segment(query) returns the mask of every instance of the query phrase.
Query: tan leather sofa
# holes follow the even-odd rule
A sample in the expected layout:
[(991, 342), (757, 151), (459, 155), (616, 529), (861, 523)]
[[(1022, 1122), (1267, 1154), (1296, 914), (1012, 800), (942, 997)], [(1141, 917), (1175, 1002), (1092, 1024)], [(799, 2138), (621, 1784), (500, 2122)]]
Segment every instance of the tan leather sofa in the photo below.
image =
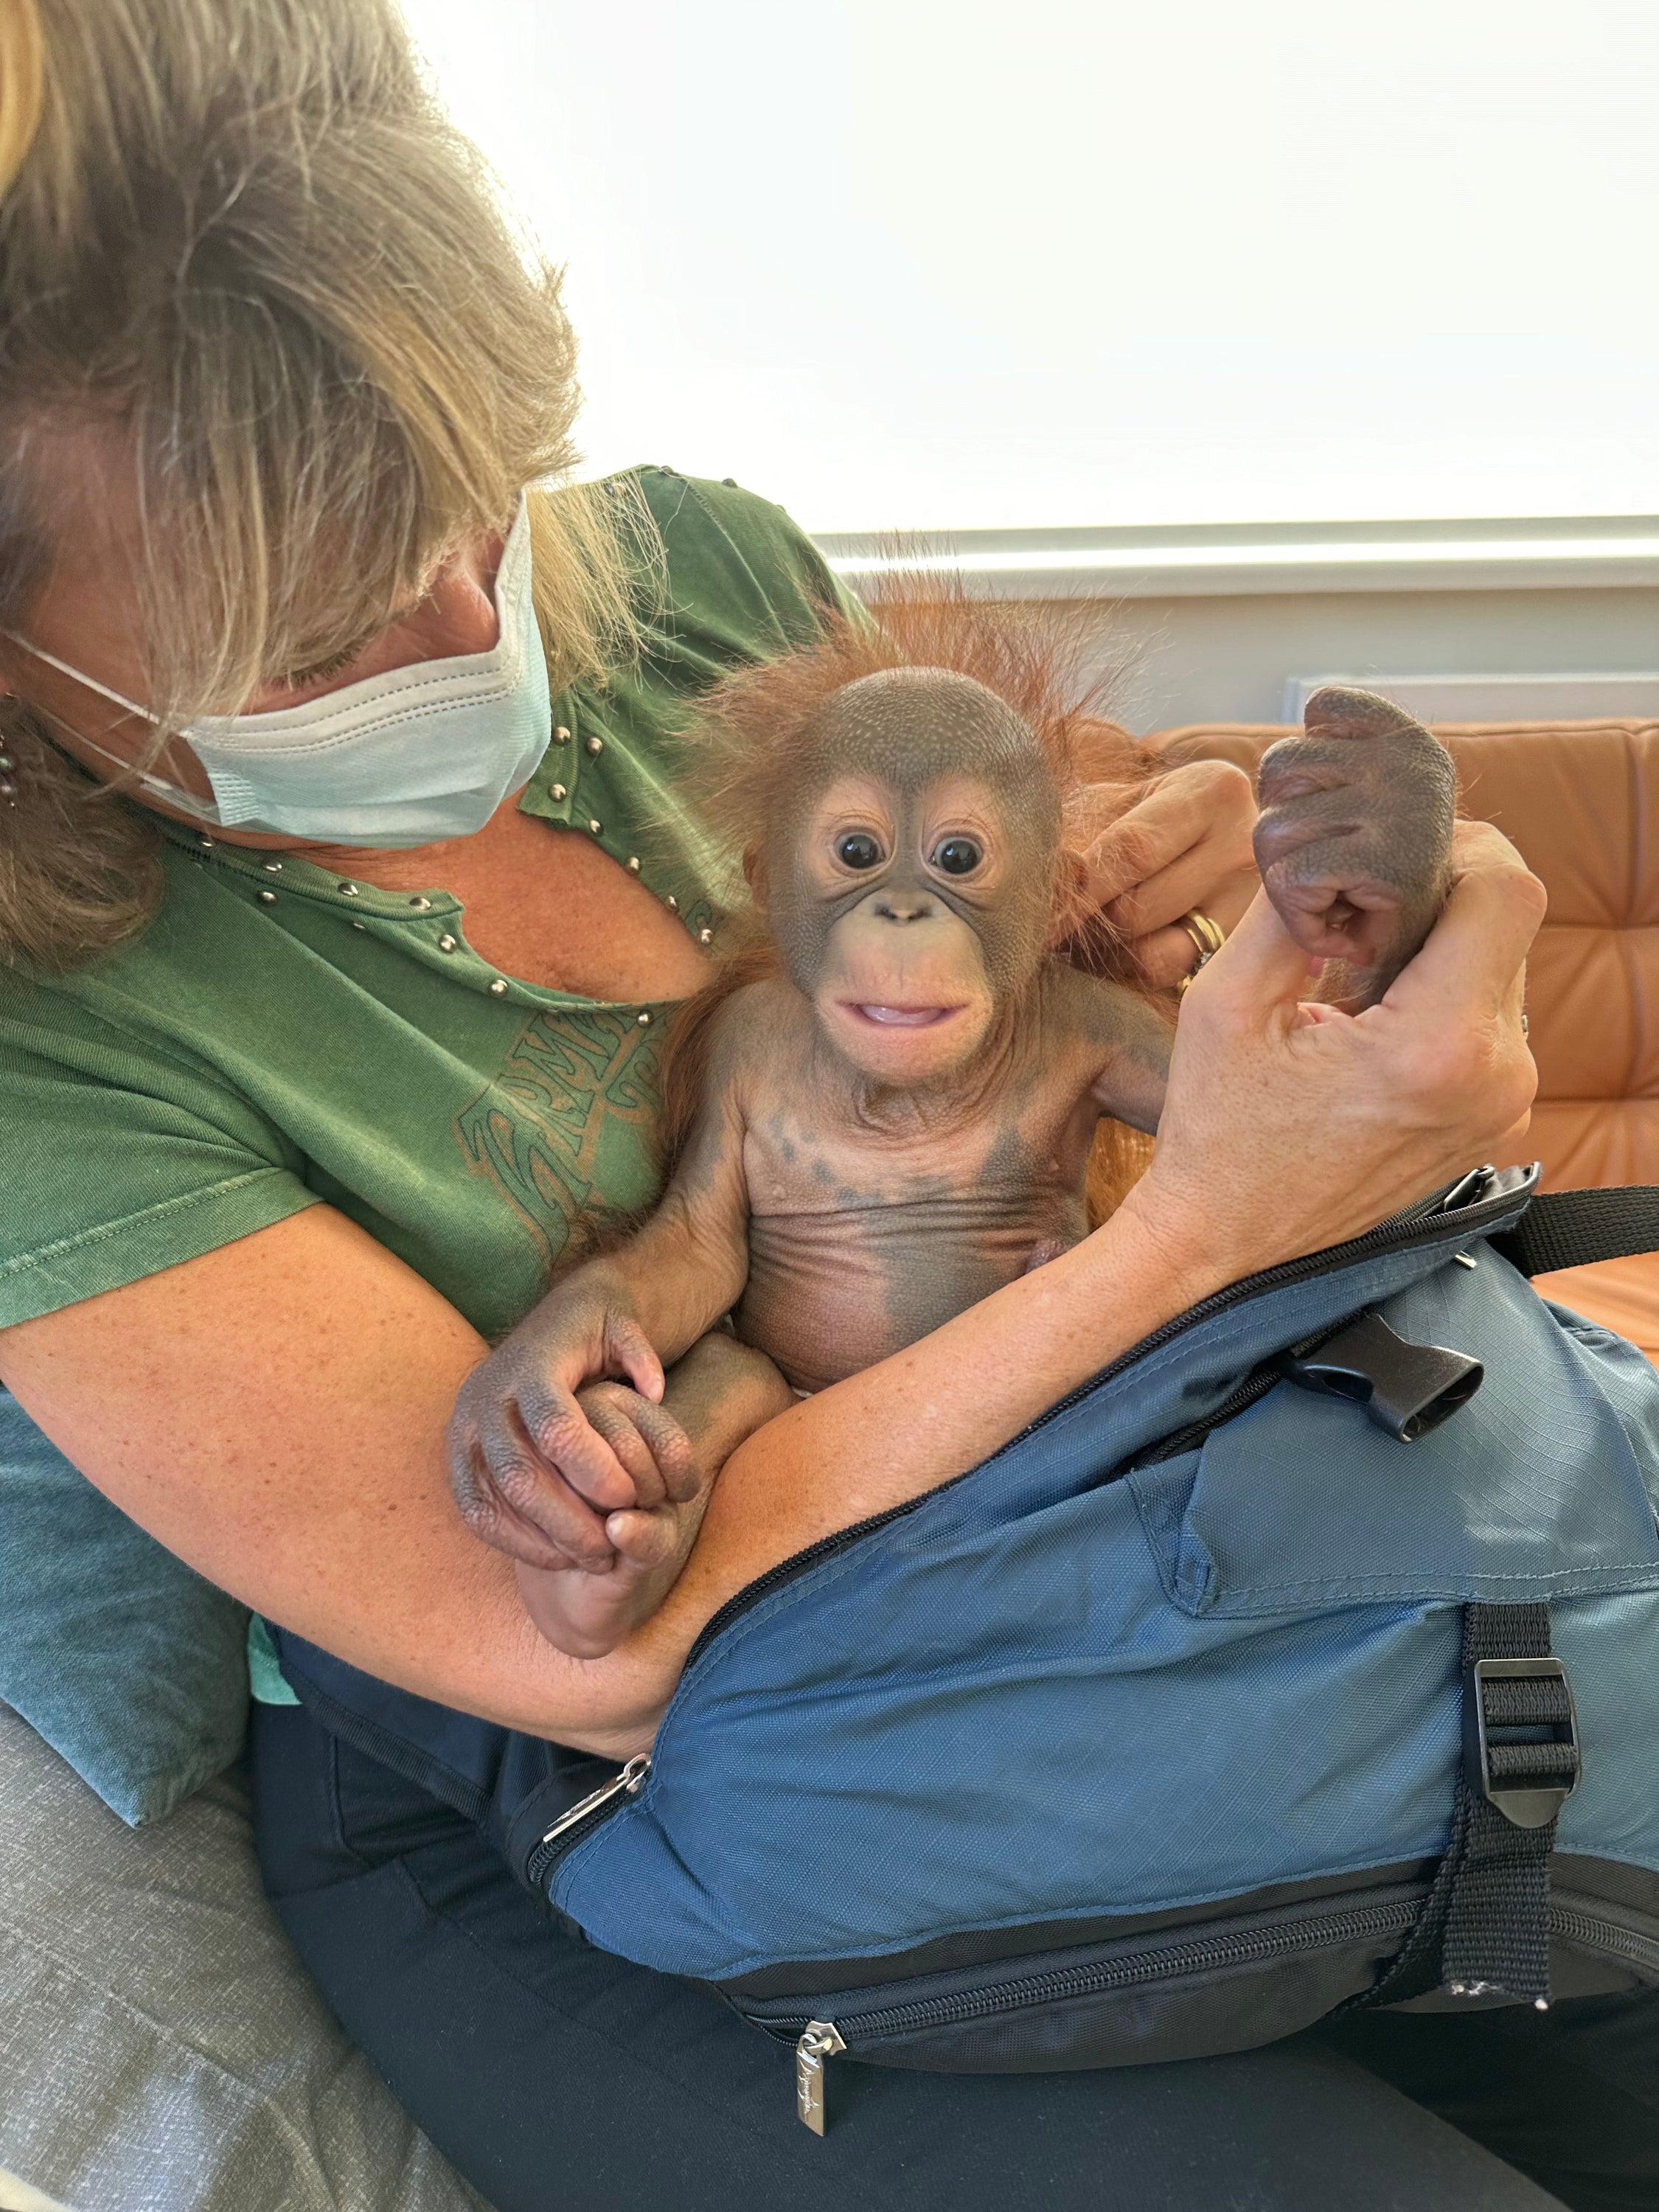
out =
[[(1529, 963), (1528, 1003), (1540, 1085), (1526, 1148), (1543, 1164), (1547, 1188), (1659, 1182), (1659, 722), (1603, 720), (1577, 723), (1446, 726), (1437, 731), (1458, 763), (1463, 813), (1497, 823), (1547, 886), (1550, 908)], [(1540, 1291), (1631, 1338), (1659, 1362), (1659, 1257), (1608, 1262), (1537, 1279)], [(1252, 770), (1262, 750), (1287, 731), (1259, 726), (1205, 725), (1164, 732), (1149, 741), (1172, 760), (1222, 757)]]

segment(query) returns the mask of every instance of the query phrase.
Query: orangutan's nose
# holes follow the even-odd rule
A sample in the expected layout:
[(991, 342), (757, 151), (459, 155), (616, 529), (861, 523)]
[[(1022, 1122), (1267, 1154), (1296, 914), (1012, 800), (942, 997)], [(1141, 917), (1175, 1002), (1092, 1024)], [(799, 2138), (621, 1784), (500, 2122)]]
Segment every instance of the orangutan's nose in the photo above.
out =
[(895, 923), (909, 923), (934, 918), (939, 911), (935, 898), (927, 892), (890, 889), (878, 895), (873, 904), (873, 912), (878, 918)]

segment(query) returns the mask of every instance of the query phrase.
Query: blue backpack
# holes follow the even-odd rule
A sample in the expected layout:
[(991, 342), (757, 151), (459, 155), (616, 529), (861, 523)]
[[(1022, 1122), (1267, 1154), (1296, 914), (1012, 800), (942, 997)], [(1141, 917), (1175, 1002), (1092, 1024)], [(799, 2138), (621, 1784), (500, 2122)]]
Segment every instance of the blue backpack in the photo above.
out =
[(1241, 1281), (1164, 1326), (972, 1473), (786, 1560), (728, 1602), (699, 1638), (649, 1758), (573, 1776), (540, 1746), (387, 1692), (288, 1637), (283, 1665), (319, 1716), (482, 1819), (488, 1805), (521, 1876), (594, 1943), (661, 1972), (702, 1978), (767, 2034), (795, 2044), (799, 2116), (821, 2133), (831, 2057), (943, 2070), (1026, 2070), (1148, 2063), (1258, 2046), (1350, 2006), (1529, 2004), (1659, 1983), (1659, 1376), (1626, 1341), (1536, 1297), (1528, 1273), (1659, 1245), (1659, 1190), (1534, 1194), (1538, 1170), (1480, 1173), (1350, 1243)]

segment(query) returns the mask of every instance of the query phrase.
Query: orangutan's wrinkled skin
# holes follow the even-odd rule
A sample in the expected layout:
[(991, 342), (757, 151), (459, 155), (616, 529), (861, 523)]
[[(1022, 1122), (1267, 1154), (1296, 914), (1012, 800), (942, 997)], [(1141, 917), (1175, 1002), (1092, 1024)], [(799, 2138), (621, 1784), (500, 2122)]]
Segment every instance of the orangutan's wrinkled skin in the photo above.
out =
[[(714, 1016), (700, 1109), (660, 1207), (631, 1242), (567, 1275), (468, 1381), (449, 1440), (457, 1498), (475, 1532), (517, 1559), (526, 1603), (544, 1635), (579, 1657), (609, 1650), (659, 1605), (688, 1551), (707, 1494), (683, 1433), (659, 1405), (663, 1370), (724, 1317), (807, 1394), (896, 1352), (1085, 1235), (1085, 1175), (1101, 1115), (1156, 1129), (1174, 1032), (1166, 1018), (1136, 991), (1069, 966), (1055, 954), (1055, 918), (1062, 905), (1060, 802), (1047, 756), (1022, 718), (983, 684), (945, 670), (897, 667), (852, 682), (827, 699), (813, 725), (813, 773), (776, 796), (750, 875), (782, 971), (733, 991)], [(1324, 691), (1309, 703), (1306, 735), (1276, 745), (1262, 763), (1257, 858), (1281, 918), (1313, 958), (1340, 961), (1340, 1003), (1352, 1010), (1375, 1001), (1425, 936), (1447, 890), (1455, 778), (1438, 743), (1396, 708), (1364, 693)], [(605, 1514), (611, 1559), (576, 1565), (537, 1522), (537, 1486), (561, 1478)], [(661, 1523), (678, 1508), (678, 1538), (665, 1557)]]
[(1305, 736), (1282, 740), (1262, 757), (1258, 774), (1259, 817), (1253, 846), (1265, 887), (1291, 933), (1313, 957), (1339, 964), (1322, 978), (1322, 1000), (1357, 1012), (1376, 1002), (1428, 936), (1449, 889), (1451, 833), (1455, 812), (1455, 774), (1449, 757), (1431, 733), (1388, 700), (1360, 690), (1328, 687), (1310, 696), (1304, 713)]

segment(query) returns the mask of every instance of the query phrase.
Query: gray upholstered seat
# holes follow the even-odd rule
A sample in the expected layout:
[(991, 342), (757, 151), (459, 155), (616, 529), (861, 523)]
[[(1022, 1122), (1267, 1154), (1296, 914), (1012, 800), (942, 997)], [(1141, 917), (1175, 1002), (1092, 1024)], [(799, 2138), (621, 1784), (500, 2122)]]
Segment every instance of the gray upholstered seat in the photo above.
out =
[(489, 2212), (415, 2127), (341, 2031), (309, 1983), (259, 1891), (245, 1791), (222, 1777), (161, 1821), (129, 1830), (12, 1710), (0, 1705), (0, 2207), (55, 2200), (76, 2212)]

